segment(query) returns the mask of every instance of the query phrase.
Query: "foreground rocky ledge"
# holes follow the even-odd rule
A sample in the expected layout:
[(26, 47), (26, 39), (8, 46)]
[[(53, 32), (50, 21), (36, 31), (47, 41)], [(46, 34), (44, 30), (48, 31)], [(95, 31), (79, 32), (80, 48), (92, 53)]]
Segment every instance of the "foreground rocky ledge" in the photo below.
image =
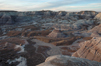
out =
[(86, 58), (87, 59), (96, 61), (101, 62), (101, 37), (93, 37), (92, 39), (81, 43), (82, 47), (81, 45), (80, 49), (75, 52), (72, 56), (78, 57), (81, 58)]
[(37, 65), (38, 66), (101, 66), (101, 63), (94, 61), (92, 61), (85, 59), (73, 57), (62, 55), (57, 55), (55, 56), (51, 56), (46, 59), (44, 63)]

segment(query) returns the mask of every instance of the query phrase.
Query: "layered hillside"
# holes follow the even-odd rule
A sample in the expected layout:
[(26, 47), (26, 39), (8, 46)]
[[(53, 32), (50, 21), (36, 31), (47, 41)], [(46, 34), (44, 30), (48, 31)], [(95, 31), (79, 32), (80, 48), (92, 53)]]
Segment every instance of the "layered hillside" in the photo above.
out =
[(51, 18), (56, 18), (69, 19), (75, 20), (79, 19), (83, 19), (94, 18), (96, 16), (97, 12), (93, 11), (88, 11), (74, 12), (69, 12), (61, 11), (57, 12), (51, 11), (32, 11), (24, 12), (10, 11), (0, 11), (0, 23), (1, 25), (8, 24), (14, 24), (19, 22), (23, 22), (35, 20), (33, 18), (33, 17), (37, 18), (36, 17), (48, 18), (46, 17)]
[(25, 12), (21, 12), (13, 11), (0, 11), (0, 25), (7, 25), (14, 24), (18, 22), (22, 22), (27, 21), (31, 19), (31, 17), (27, 16)]
[[(61, 11), (56, 12), (54, 11), (50, 11), (46, 10), (48, 11), (28, 11), (24, 12), (12, 11), (0, 11), (0, 66), (37, 66), (35, 65), (42, 66), (84, 66), (101, 66), (100, 50), (101, 32), (101, 20), (93, 18), (97, 16), (98, 12), (92, 11), (71, 12)], [(69, 57), (73, 55), (74, 57)], [(81, 57), (79, 58), (74, 58), (76, 57)], [(82, 59), (85, 58), (87, 59)], [(46, 58), (46, 62), (45, 60)]]
[(100, 48), (101, 44), (100, 41), (101, 43), (101, 37), (98, 37), (94, 38), (96, 37), (92, 38), (91, 40), (83, 42), (82, 44), (81, 42), (82, 45), (79, 50), (75, 52), (72, 56), (79, 57), (80, 58), (84, 58), (95, 61), (101, 62), (101, 57), (100, 59), (101, 53), (101, 46)]
[(101, 13), (99, 13), (93, 18), (96, 19), (101, 20)]

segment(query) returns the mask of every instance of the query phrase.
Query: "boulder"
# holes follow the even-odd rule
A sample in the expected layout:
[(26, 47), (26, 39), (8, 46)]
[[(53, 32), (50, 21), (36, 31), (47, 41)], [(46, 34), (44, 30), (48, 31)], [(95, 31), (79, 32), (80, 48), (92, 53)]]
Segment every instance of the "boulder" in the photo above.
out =
[(85, 59), (73, 57), (62, 55), (57, 55), (55, 56), (51, 56), (46, 59), (45, 62), (38, 65), (36, 66), (100, 66), (101, 64), (100, 62), (92, 61)]

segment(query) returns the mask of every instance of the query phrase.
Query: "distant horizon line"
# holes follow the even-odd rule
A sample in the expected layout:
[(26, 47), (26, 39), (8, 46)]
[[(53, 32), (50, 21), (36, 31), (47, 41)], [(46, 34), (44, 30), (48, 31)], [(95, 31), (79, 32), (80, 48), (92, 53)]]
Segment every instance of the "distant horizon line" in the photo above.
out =
[[(93, 11), (95, 10), (83, 10), (77, 11), (73, 11), (61, 10), (27, 10), (23, 11), (17, 10), (0, 10), (1, 11), (9, 11), (20, 12), (24, 12), (37, 11), (54, 11), (59, 12), (60, 11), (71, 12), (75, 12), (88, 11)], [(95, 11), (96, 12), (101, 12), (101, 11)]]

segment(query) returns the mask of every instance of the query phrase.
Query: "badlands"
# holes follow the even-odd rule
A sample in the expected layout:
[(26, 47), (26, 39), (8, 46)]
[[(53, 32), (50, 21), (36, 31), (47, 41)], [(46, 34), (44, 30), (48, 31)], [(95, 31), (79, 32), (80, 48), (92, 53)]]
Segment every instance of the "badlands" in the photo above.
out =
[(15, 11), (0, 11), (0, 66), (101, 66), (101, 14), (100, 12), (90, 11), (71, 12), (61, 11), (54, 11), (44, 10), (42, 11), (27, 11), (23, 12)]

